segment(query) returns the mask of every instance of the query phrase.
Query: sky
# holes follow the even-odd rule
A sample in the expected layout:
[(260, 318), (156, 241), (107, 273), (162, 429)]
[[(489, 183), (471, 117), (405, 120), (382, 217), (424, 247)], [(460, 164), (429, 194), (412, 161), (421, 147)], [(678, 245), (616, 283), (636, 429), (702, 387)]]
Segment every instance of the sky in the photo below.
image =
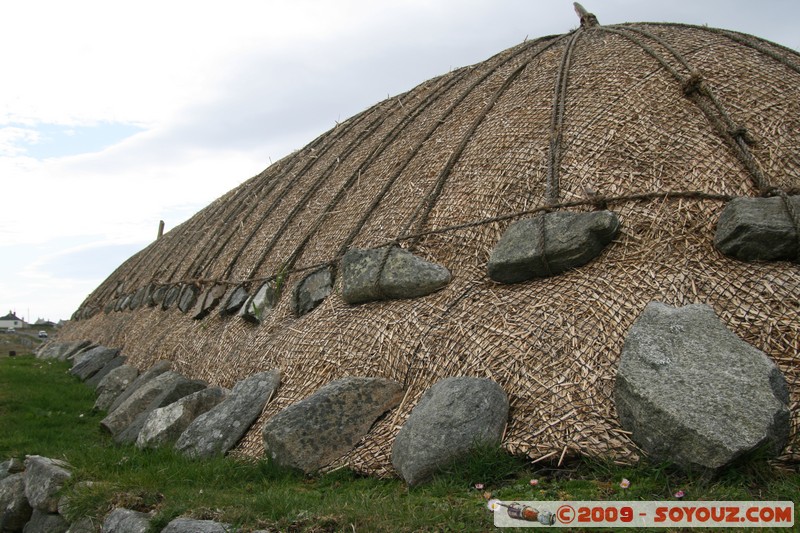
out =
[[(159, 220), (164, 220), (168, 231), (229, 190), (356, 113), (431, 78), (483, 60), (526, 39), (569, 32), (579, 25), (571, 1), (553, 0), (179, 0), (5, 0), (0, 3), (0, 291), (0, 316), (11, 310), (28, 321), (66, 319), (119, 264), (156, 238)], [(747, 32), (800, 51), (800, 1), (738, 0), (585, 0), (582, 4), (604, 24), (628, 22), (682, 22)]]

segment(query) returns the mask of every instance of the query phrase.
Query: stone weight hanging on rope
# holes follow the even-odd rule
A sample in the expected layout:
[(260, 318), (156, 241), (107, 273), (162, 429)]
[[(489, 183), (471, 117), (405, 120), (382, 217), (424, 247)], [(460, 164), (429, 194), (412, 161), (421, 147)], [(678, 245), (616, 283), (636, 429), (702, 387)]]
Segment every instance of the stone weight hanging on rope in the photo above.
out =
[(548, 213), (532, 219), (518, 221), (508, 228), (491, 254), (488, 265), (489, 275), (493, 280), (504, 283), (516, 283), (540, 277), (548, 277), (585, 264), (600, 254), (606, 245), (614, 239), (619, 231), (620, 224), (617, 215), (610, 211), (597, 211), (586, 213), (562, 212)]
[(366, 250), (352, 249), (342, 258), (342, 297), (347, 303), (354, 304), (378, 300), (401, 299), (413, 298), (427, 295), (439, 290), (448, 284), (451, 279), (450, 271), (444, 267), (417, 257), (410, 252), (394, 246)]
[(798, 225), (800, 221), (794, 220), (793, 214), (800, 214), (800, 196), (763, 198), (735, 198), (727, 204), (718, 221), (713, 244), (724, 254), (744, 261), (765, 260), (788, 260), (800, 263), (800, 238)]

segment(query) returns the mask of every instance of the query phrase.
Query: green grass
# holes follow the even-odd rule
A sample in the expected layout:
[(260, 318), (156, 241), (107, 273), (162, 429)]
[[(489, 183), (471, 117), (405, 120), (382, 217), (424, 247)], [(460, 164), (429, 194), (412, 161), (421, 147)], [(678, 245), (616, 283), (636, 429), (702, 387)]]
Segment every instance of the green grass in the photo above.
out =
[[(225, 458), (192, 462), (168, 449), (141, 451), (132, 446), (116, 446), (98, 427), (103, 414), (91, 412), (95, 394), (67, 373), (68, 363), (44, 362), (29, 356), (0, 359), (0, 460), (34, 454), (63, 459), (71, 464), (74, 474), (65, 491), (70, 497), (69, 517), (91, 516), (99, 520), (117, 505), (154, 514), (152, 530), (157, 531), (177, 515), (232, 523), (245, 531), (260, 528), (281, 531), (494, 531), (491, 514), (486, 507), (486, 499), (518, 500), (673, 500), (676, 490), (684, 490), (687, 500), (799, 500), (800, 476), (760, 462), (733, 468), (717, 479), (681, 474), (664, 465), (617, 466), (605, 461), (585, 459), (560, 467), (537, 465), (491, 448), (478, 448), (471, 458), (454, 463), (428, 483), (411, 489), (398, 480), (364, 477), (344, 469), (313, 478), (278, 467), (266, 460), (248, 462)], [(632, 482), (626, 490), (619, 486), (623, 478)]]

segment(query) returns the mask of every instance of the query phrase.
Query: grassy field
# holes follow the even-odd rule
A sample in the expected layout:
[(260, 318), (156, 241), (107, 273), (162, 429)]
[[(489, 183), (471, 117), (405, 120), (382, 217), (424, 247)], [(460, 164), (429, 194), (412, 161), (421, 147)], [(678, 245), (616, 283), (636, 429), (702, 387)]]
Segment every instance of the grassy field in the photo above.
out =
[(104, 414), (92, 412), (95, 393), (67, 373), (68, 363), (39, 361), (30, 356), (0, 357), (0, 460), (34, 454), (67, 460), (75, 472), (65, 491), (71, 497), (70, 517), (91, 516), (101, 523), (104, 515), (116, 505), (154, 514), (153, 532), (177, 516), (212, 519), (236, 525), (243, 531), (259, 530), (311, 532), (346, 531), (494, 531), (493, 518), (486, 505), (488, 498), (507, 500), (675, 500), (677, 491), (683, 491), (685, 500), (799, 500), (800, 478), (798, 474), (761, 463), (739, 467), (716, 479), (688, 476), (657, 465), (620, 466), (586, 459), (560, 467), (537, 464), (491, 449), (478, 450), (469, 460), (460, 461), (427, 484), (411, 489), (397, 479), (383, 480), (359, 476), (344, 469), (323, 476), (309, 477), (279, 468), (266, 461), (248, 462), (224, 458), (207, 461), (190, 461), (167, 450), (141, 451), (132, 446), (116, 446), (98, 427)]

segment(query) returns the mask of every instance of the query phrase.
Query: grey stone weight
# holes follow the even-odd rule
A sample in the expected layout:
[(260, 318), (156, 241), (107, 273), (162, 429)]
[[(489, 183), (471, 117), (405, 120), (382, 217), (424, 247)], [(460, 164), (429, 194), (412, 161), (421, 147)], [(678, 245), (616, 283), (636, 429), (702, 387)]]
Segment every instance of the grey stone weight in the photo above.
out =
[(310, 312), (323, 302), (333, 290), (333, 276), (330, 268), (323, 268), (305, 277), (296, 285), (293, 296), (293, 311), (298, 317), (306, 314)]
[(258, 289), (243, 305), (240, 310), (239, 316), (251, 323), (260, 324), (264, 317), (272, 311), (278, 300), (278, 294), (271, 282), (264, 282)]
[(24, 474), (25, 482), (25, 495), (32, 508), (48, 513), (57, 513), (59, 498), (57, 494), (71, 474), (65, 462), (34, 455), (26, 457), (25, 464), (26, 469)]
[[(522, 220), (510, 225), (492, 252), (488, 264), (489, 275), (493, 280), (504, 283), (516, 283), (540, 277), (548, 277), (584, 265), (599, 255), (608, 244), (615, 238), (619, 231), (620, 224), (616, 214), (610, 211), (599, 211), (584, 213), (559, 211), (545, 214), (532, 219)], [(544, 246), (542, 246), (542, 224), (544, 220)]]
[(438, 381), (423, 395), (396, 437), (392, 451), (392, 463), (403, 479), (410, 485), (415, 485), (423, 481), (452, 461), (466, 454), (477, 445), (499, 444), (507, 421), (509, 405), (506, 393), (497, 383), (485, 378), (463, 377), (452, 377)]
[(98, 395), (93, 410), (108, 410), (115, 400), (135, 381), (138, 376), (138, 369), (129, 365), (122, 365), (111, 370), (98, 384), (95, 390)]
[(220, 314), (224, 316), (231, 315), (240, 310), (248, 298), (248, 293), (244, 286), (231, 287), (225, 297), (223, 297), (223, 303), (220, 309)]
[[(768, 198), (735, 198), (727, 204), (718, 221), (714, 241), (715, 246), (724, 254), (744, 261), (765, 260), (785, 260), (800, 262), (800, 237), (787, 207), (781, 197)], [(793, 196), (788, 198), (795, 212), (800, 216), (800, 196)]]
[(190, 313), (193, 319), (198, 320), (205, 318), (218, 305), (225, 293), (225, 286), (220, 284), (215, 284), (202, 293)]
[(362, 438), (380, 416), (400, 403), (403, 395), (402, 386), (397, 382), (382, 378), (348, 377), (336, 380), (322, 387), (310, 396), (284, 409), (266, 422), (262, 430), (265, 452), (279, 464), (300, 469), (308, 473), (316, 471), (349, 452)]
[(178, 306), (181, 312), (188, 313), (194, 306), (197, 300), (199, 293), (199, 289), (195, 285), (190, 284), (183, 286), (178, 302)]
[(166, 290), (164, 298), (161, 304), (162, 310), (166, 310), (174, 306), (178, 300), (181, 294), (181, 287), (178, 285), (172, 285)]
[(225, 399), (211, 410), (198, 416), (179, 437), (175, 445), (175, 449), (192, 458), (206, 458), (224, 454), (238, 442), (262, 412), (265, 405), (277, 389), (280, 382), (280, 373), (277, 369), (255, 374), (237, 383)]
[(417, 257), (412, 253), (395, 246), (367, 250), (353, 249), (347, 252), (342, 260), (342, 299), (348, 303), (355, 304), (378, 300), (416, 298), (436, 292), (447, 285), (451, 279), (450, 271), (444, 267)]
[(227, 390), (219, 387), (213, 387), (204, 389), (184, 397), (170, 404), (152, 411), (149, 415), (137, 437), (136, 444), (138, 448), (149, 448), (173, 444), (187, 428), (192, 421), (224, 400), (228, 392)]
[(788, 389), (780, 371), (765, 354), (741, 340), (721, 323), (711, 308), (702, 303), (676, 308), (652, 301), (632, 326), (624, 344), (614, 392), (616, 407), (623, 427), (632, 433), (631, 438), (654, 459), (671, 462), (688, 469), (698, 468), (716, 471), (740, 457), (760, 449), (776, 454), (786, 445), (789, 433)]

